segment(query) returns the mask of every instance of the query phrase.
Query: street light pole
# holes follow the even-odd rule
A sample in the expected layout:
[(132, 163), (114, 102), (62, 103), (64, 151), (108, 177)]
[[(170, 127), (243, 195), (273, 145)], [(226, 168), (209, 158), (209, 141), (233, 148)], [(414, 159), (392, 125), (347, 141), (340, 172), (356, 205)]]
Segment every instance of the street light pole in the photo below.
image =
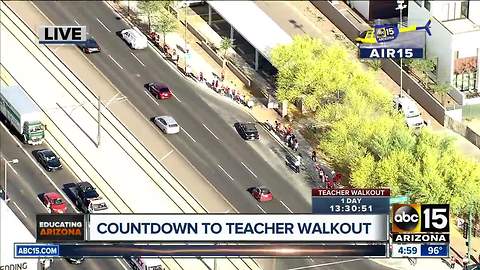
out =
[(5, 200), (7, 196), (7, 168), (8, 164), (17, 164), (19, 162), (18, 159), (14, 159), (10, 160), (10, 161), (5, 158), (4, 159), (4, 186)]
[(187, 73), (187, 65), (188, 67), (187, 58), (187, 50), (188, 52), (187, 45), (187, 23), (188, 25), (187, 16), (187, 11), (188, 5), (186, 1), (184, 4), (184, 26), (185, 24), (184, 31), (184, 51), (185, 69), (185, 73)]
[(468, 244), (467, 253), (467, 258), (466, 263), (467, 261), (467, 267), (470, 263), (470, 259), (472, 240), (472, 222), (472, 214), (471, 203), (470, 205), (468, 217), (467, 224), (468, 222), (468, 227), (467, 246)]
[[(402, 26), (403, 22), (403, 15), (402, 13), (403, 9), (407, 7), (408, 6), (404, 5), (404, 0), (397, 0), (398, 7), (395, 9), (400, 11), (400, 17), (399, 26), (399, 30)], [(400, 88), (399, 97), (403, 96), (402, 95), (403, 87), (403, 57), (400, 57), (400, 72), (401, 70), (400, 77)]]
[(98, 99), (98, 106), (97, 123), (98, 123), (97, 130), (97, 149), (100, 145), (101, 137), (101, 99), (99, 94)]

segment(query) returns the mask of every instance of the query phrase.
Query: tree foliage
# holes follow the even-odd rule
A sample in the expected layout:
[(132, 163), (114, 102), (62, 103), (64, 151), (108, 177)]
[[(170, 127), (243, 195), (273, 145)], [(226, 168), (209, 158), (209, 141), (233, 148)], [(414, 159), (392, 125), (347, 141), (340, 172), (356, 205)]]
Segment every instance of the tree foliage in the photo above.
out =
[(166, 35), (169, 33), (176, 31), (178, 27), (178, 22), (176, 18), (174, 17), (169, 13), (165, 11), (164, 11), (160, 13), (160, 15), (161, 16), (155, 17), (154, 30), (159, 32), (162, 33), (163, 38), (163, 42), (165, 45), (166, 39)]
[(432, 133), (425, 129), (419, 132), (414, 132), (405, 125), (404, 118), (392, 107), (392, 96), (376, 82), (372, 73), (362, 70), (357, 62), (349, 58), (345, 50), (337, 45), (327, 46), (315, 39), (307, 37), (295, 37), (293, 43), (274, 48), (271, 53), (272, 62), (278, 69), (276, 81), (279, 99), (294, 101), (303, 96), (306, 106), (316, 110), (316, 120), (318, 125), (326, 126), (327, 133), (320, 135), (319, 147), (329, 158), (335, 169), (346, 175), (352, 186), (368, 188), (379, 187), (389, 187), (394, 195), (410, 195), (413, 201), (426, 203), (450, 203), (453, 213), (464, 213), (468, 206), (473, 206), (476, 213), (480, 213), (480, 169), (479, 165), (463, 156), (456, 150), (452, 139)]
[(147, 16), (148, 22), (149, 32), (151, 29), (151, 24), (152, 18), (160, 12), (165, 9), (167, 3), (169, 4), (167, 0), (167, 2), (161, 1), (154, 1), (149, 0), (145, 1), (138, 1), (138, 6), (137, 6), (141, 13), (142, 13)]
[(425, 87), (428, 87), (428, 82), (429, 80), (428, 73), (434, 71), (435, 67), (435, 64), (433, 60), (429, 59), (414, 59), (409, 62), (409, 67), (420, 72), (422, 76), (423, 83)]

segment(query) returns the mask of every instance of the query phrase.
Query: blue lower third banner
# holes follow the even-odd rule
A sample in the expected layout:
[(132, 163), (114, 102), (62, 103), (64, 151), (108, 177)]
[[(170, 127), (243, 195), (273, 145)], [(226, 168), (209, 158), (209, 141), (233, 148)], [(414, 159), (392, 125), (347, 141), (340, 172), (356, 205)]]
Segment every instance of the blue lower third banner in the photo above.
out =
[(59, 245), (55, 244), (14, 244), (15, 254), (15, 258), (38, 257), (59, 257), (60, 255), (60, 249)]
[(386, 58), (397, 59), (404, 58), (409, 59), (420, 58), (424, 58), (423, 48), (369, 48), (359, 47), (359, 58), (374, 59)]
[(443, 245), (435, 244), (422, 244), (421, 249), (421, 256), (424, 257), (448, 257), (449, 255), (449, 245), (447, 244), (441, 244)]
[[(23, 244), (15, 244), (15, 258), (34, 257), (105, 257), (301, 257), (308, 256), (331, 257), (351, 257), (355, 256), (364, 257), (386, 257), (386, 252), (387, 248), (386, 243), (379, 243), (377, 244), (358, 244), (354, 245), (342, 244), (313, 244), (309, 245), (303, 244), (244, 244), (230, 245), (222, 244), (214, 245), (194, 244), (186, 245), (166, 244), (162, 245), (156, 244), (71, 244), (47, 245)], [(46, 250), (46, 249), (56, 247), (56, 252)]]

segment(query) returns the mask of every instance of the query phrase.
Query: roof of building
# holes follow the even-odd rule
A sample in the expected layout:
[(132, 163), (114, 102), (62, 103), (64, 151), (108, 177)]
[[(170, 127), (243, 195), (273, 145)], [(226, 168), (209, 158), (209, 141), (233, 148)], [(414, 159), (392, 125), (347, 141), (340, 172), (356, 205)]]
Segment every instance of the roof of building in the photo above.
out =
[(208, 4), (230, 24), (232, 25), (234, 29), (267, 59), (270, 60), (270, 52), (272, 48), (282, 44), (288, 44), (292, 42), (292, 38), (282, 29), (266, 14), (252, 1), (207, 1)]

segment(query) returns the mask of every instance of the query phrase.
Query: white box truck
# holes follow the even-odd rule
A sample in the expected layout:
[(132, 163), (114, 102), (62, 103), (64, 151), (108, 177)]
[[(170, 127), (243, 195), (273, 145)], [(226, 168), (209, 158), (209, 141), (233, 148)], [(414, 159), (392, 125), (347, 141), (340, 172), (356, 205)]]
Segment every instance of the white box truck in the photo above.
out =
[(17, 85), (5, 87), (3, 85), (0, 89), (0, 111), (5, 119), (6, 124), (14, 128), (21, 136), (23, 143), (27, 143), (33, 145), (37, 145), (43, 142), (45, 135), (45, 126), (42, 122), (42, 112), (38, 106), (33, 102), (24, 90), (24, 89)]

